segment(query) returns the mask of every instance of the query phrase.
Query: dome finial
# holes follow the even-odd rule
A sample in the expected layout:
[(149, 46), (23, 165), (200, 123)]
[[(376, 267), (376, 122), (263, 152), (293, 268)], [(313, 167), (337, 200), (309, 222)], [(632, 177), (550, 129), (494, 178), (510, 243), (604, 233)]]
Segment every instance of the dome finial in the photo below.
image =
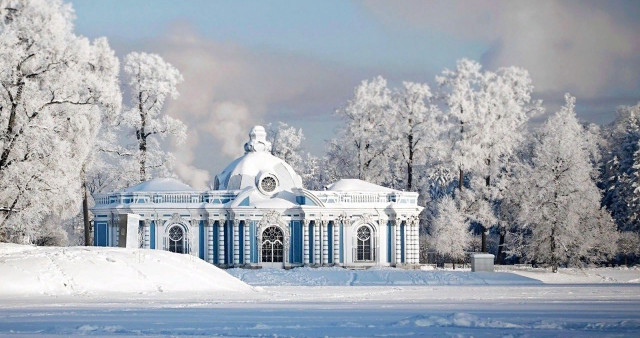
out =
[(251, 130), (249, 134), (250, 139), (246, 144), (245, 142), (244, 148), (246, 153), (251, 152), (266, 152), (271, 150), (271, 143), (266, 140), (266, 132), (263, 126), (254, 126)]

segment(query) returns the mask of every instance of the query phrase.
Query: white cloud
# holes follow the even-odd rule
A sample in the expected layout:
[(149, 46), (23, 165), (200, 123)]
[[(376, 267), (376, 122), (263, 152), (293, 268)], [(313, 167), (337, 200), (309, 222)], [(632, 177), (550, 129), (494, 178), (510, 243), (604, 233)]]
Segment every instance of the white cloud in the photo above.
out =
[[(361, 77), (334, 65), (329, 65), (304, 56), (245, 48), (231, 43), (215, 41), (198, 35), (188, 25), (172, 26), (167, 35), (160, 40), (148, 41), (145, 45), (135, 47), (157, 53), (178, 68), (184, 77), (184, 82), (179, 85), (180, 98), (167, 101), (167, 113), (185, 122), (189, 131), (187, 143), (174, 148), (179, 163), (176, 170), (181, 178), (194, 186), (203, 187), (205, 181), (217, 174), (230, 160), (241, 155), (251, 127), (257, 124), (264, 124), (275, 121), (265, 121), (265, 117), (280, 119), (295, 113), (297, 119), (312, 118), (311, 114), (321, 111), (330, 117), (335, 108), (344, 101)], [(326, 130), (327, 136), (333, 131)]]
[(513, 65), (522, 66), (530, 71), (536, 87), (539, 91), (572, 91), (579, 96), (592, 96), (612, 89), (627, 90), (637, 88), (640, 75), (640, 38), (638, 33), (639, 25), (613, 11), (607, 11), (593, 3), (573, 1), (483, 1), (423, 1), (381, 2), (367, 1), (362, 4), (389, 25), (399, 25), (414, 29), (435, 31), (449, 35), (453, 38), (474, 41), (483, 40), (492, 46), (485, 56), (484, 64), (491, 68)]
[(194, 150), (199, 141), (198, 130), (193, 128), (188, 131), (185, 143), (178, 145), (172, 144), (173, 152), (176, 158), (175, 170), (177, 175), (185, 182), (196, 189), (208, 189), (210, 178), (209, 172), (191, 165), (195, 158)]

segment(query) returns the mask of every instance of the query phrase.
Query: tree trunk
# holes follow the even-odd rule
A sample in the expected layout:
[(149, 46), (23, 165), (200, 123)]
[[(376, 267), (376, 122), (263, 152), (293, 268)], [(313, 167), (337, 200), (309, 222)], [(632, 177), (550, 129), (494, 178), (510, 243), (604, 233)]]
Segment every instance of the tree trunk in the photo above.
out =
[[(487, 252), (486, 237), (486, 232), (488, 228), (487, 226), (483, 225), (482, 226), (482, 246), (481, 251), (483, 252)], [(487, 175), (485, 179), (485, 182), (487, 189), (490, 185), (490, 175)], [(489, 158), (486, 161), (488, 167), (489, 167), (491, 162)]]
[(82, 204), (83, 212), (84, 235), (84, 246), (90, 246), (92, 245), (90, 233), (90, 223), (89, 216), (88, 199), (88, 195), (86, 185), (86, 180), (83, 180), (82, 186), (83, 192), (83, 206)]
[(462, 191), (463, 187), (463, 179), (464, 175), (463, 170), (461, 167), (459, 170), (459, 190)]
[(556, 273), (558, 268), (558, 264), (557, 259), (555, 256), (556, 247), (555, 238), (555, 226), (551, 228), (550, 245), (551, 260), (552, 268), (552, 272)]
[(498, 245), (497, 260), (498, 264), (503, 265), (504, 263), (504, 254), (505, 236), (506, 236), (505, 232), (502, 228), (500, 231), (499, 247)]
[(481, 239), (481, 252), (485, 253), (487, 252), (486, 237), (486, 227), (485, 227), (481, 225), (482, 230)]
[(14, 135), (16, 126), (16, 122), (17, 108), (22, 96), (24, 85), (22, 82), (18, 87), (15, 98), (11, 96), (10, 91), (9, 94), (11, 103), (11, 107), (9, 115), (9, 119), (8, 124), (6, 130), (6, 134), (4, 142), (3, 141), (5, 147), (2, 152), (0, 156), (0, 171), (5, 168), (9, 161), (9, 156), (13, 148), (16, 135)]
[(139, 157), (140, 171), (140, 182), (144, 182), (147, 178), (146, 171), (147, 142), (146, 125), (146, 115), (144, 111), (143, 103), (142, 98), (142, 91), (138, 95), (139, 102), (138, 107), (141, 120), (141, 124), (140, 128), (137, 132), (137, 138), (139, 142), (140, 158)]
[(408, 136), (409, 154), (409, 158), (407, 164), (407, 191), (411, 191), (412, 187), (413, 171), (413, 159), (414, 155), (413, 142), (413, 135), (411, 132)]

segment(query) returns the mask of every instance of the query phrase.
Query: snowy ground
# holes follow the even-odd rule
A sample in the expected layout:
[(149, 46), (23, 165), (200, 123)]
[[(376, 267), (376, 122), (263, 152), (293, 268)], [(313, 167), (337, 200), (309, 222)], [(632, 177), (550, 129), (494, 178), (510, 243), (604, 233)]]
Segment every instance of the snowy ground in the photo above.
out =
[(497, 271), (514, 273), (526, 277), (536, 279), (548, 284), (578, 284), (601, 283), (640, 283), (640, 267), (589, 268), (585, 269), (575, 268), (560, 268), (557, 273), (552, 273), (550, 269), (538, 268), (525, 268), (519, 267), (505, 266), (503, 267), (497, 267)]
[[(588, 269), (583, 277), (568, 270), (562, 278), (583, 284), (544, 284), (537, 279), (561, 278), (538, 270), (514, 273), (476, 274), (466, 271), (430, 271), (383, 269), (353, 271), (336, 268), (280, 270), (228, 270), (250, 284), (263, 285), (252, 288), (207, 264), (202, 265), (188, 257), (156, 251), (144, 251), (146, 265), (160, 264), (164, 259), (179, 267), (166, 267), (167, 271), (152, 273), (160, 266), (148, 266), (143, 275), (157, 283), (165, 282), (162, 293), (156, 288), (139, 290), (145, 279), (139, 274), (126, 272), (142, 268), (130, 259), (134, 254), (123, 249), (92, 249), (69, 254), (82, 248), (70, 248), (30, 249), (21, 253), (31, 262), (39, 262), (39, 271), (47, 276), (46, 285), (72, 279), (76, 287), (86, 284), (92, 279), (82, 272), (99, 263), (105, 270), (112, 264), (121, 267), (95, 276), (108, 284), (119, 283), (120, 293), (108, 292), (87, 288), (82, 292), (69, 292), (68, 287), (52, 287), (41, 293), (6, 292), (6, 272), (18, 276), (15, 269), (33, 269), (16, 263), (18, 259), (9, 252), (20, 250), (0, 245), (0, 290), (0, 322), (0, 336), (24, 336), (115, 335), (125, 336), (208, 335), (241, 336), (277, 335), (286, 336), (407, 336), (444, 335), (481, 336), (485, 335), (536, 336), (640, 336), (640, 283), (612, 283), (613, 274), (621, 281), (633, 281), (638, 269)], [(47, 258), (57, 262), (74, 257), (73, 264), (59, 270), (68, 274), (46, 274)], [(593, 277), (593, 273), (603, 276), (598, 282), (583, 283)], [(192, 294), (176, 286), (194, 287), (200, 285)], [(272, 286), (284, 280), (296, 285)], [(191, 271), (179, 271), (183, 265)], [(84, 253), (84, 260), (74, 255)], [(219, 283), (229, 289), (221, 291)]]
[(191, 291), (213, 293), (251, 291), (251, 287), (231, 277), (224, 271), (195, 257), (188, 255), (178, 255), (159, 250), (153, 250), (93, 247), (40, 247), (0, 243), (0, 296), (24, 296), (99, 295), (119, 292), (141, 294), (152, 294), (166, 292), (187, 292)]

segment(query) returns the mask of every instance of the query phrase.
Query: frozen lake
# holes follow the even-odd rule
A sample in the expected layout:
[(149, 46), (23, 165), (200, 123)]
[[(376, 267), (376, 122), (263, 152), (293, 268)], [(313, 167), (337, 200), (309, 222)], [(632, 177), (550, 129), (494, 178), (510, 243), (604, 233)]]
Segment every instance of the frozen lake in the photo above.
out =
[(588, 285), (434, 286), (269, 286), (249, 296), (208, 299), (206, 295), (151, 295), (135, 297), (37, 297), (5, 299), (0, 300), (0, 336), (60, 335), (207, 335), (234, 336), (278, 335), (291, 336), (342, 336), (449, 335), (454, 334), (473, 335), (630, 336), (640, 336), (640, 284), (592, 284)]

